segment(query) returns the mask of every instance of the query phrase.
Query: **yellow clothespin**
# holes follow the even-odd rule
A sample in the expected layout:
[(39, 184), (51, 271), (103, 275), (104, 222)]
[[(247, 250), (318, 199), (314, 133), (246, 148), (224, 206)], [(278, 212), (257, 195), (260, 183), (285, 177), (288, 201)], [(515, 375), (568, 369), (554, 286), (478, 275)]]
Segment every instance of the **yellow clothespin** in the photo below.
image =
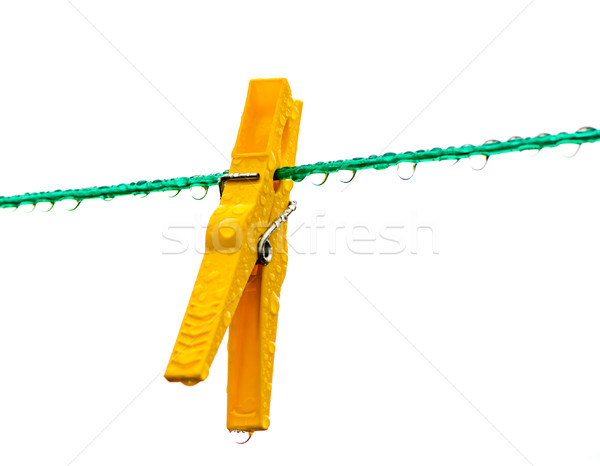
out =
[(229, 341), (227, 429), (252, 433), (268, 428), (279, 297), (287, 266), (287, 246), (285, 221), (296, 205), (288, 199), (294, 183), (290, 180), (273, 181), (276, 168), (294, 165), (302, 106), (302, 101), (293, 100), (287, 79), (251, 79), (229, 173), (220, 180), (221, 202), (208, 223), (205, 255), (165, 375), (166, 380), (193, 385), (207, 378), (209, 369), (226, 330), (229, 326)]

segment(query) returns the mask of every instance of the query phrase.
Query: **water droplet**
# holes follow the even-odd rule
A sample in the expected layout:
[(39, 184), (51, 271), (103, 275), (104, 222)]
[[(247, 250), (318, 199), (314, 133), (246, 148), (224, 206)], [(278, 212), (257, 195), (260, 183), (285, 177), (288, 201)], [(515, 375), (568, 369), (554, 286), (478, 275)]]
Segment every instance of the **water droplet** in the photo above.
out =
[(448, 168), (451, 167), (455, 166), (461, 159), (448, 159), (444, 160), (441, 160), (440, 163), (443, 166)]
[(562, 144), (557, 146), (544, 148), (544, 152), (563, 157), (568, 158), (574, 157), (578, 152), (580, 148), (580, 144), (567, 143), (569, 144)]
[(50, 202), (39, 202), (37, 205), (40, 209), (41, 212), (50, 212), (54, 207), (54, 203)]
[[(178, 196), (180, 194), (181, 190), (178, 190), (174, 193), (176, 194), (169, 194), (169, 198), (174, 198)], [(170, 191), (167, 191), (167, 193), (170, 193)]]
[(22, 204), (16, 209), (20, 212), (28, 213), (32, 213), (35, 209), (36, 208), (36, 204)]
[(527, 149), (519, 152), (520, 154), (530, 156), (528, 157), (533, 157), (539, 154), (540, 153), (540, 149)]
[(142, 192), (140, 193), (134, 193), (134, 196), (139, 196), (140, 198), (144, 198), (148, 196), (151, 193), (147, 192)]
[(81, 203), (82, 202), (81, 200), (69, 199), (65, 199), (60, 201), (59, 202), (60, 206), (66, 210), (69, 211), (73, 211), (77, 209)]
[(593, 131), (597, 130), (595, 128), (587, 126), (579, 128), (576, 132), (580, 133), (582, 132)]
[[(523, 155), (534, 156), (538, 154), (539, 153), (539, 149), (526, 149), (518, 152)], [(521, 136), (513, 136), (508, 139), (508, 141), (517, 141), (523, 139)]]
[(473, 170), (479, 171), (483, 170), (486, 166), (489, 158), (489, 156), (484, 154), (474, 154), (469, 157), (469, 159), (470, 165)]
[(231, 437), (233, 438), (234, 442), (241, 445), (246, 443), (249, 441), (253, 434), (253, 432), (240, 431), (234, 430), (235, 431), (231, 431)]
[(397, 165), (397, 176), (403, 180), (409, 180), (413, 177), (416, 170), (416, 163), (410, 162), (402, 162)]
[(489, 144), (499, 143), (500, 142), (499, 140), (491, 139), (486, 141), (485, 140), (484, 145)]
[[(571, 150), (566, 154), (565, 153), (564, 157), (569, 158), (571, 158), (575, 156), (579, 151), (581, 147), (581, 145), (579, 144), (566, 144), (564, 145), (569, 146)], [(572, 150), (574, 145), (575, 146), (576, 146), (574, 151)]]
[(201, 200), (205, 198), (208, 192), (208, 188), (204, 186), (194, 186), (190, 188), (191, 195), (193, 199), (197, 200)]
[(339, 181), (346, 184), (351, 182), (355, 177), (357, 172), (354, 170), (342, 170), (338, 172)]
[(102, 198), (103, 200), (108, 202), (114, 200), (115, 197), (114, 196), (112, 197), (104, 197)]
[(316, 186), (321, 186), (327, 181), (329, 174), (325, 173), (315, 173), (317, 174), (313, 174), (308, 177), (312, 184)]

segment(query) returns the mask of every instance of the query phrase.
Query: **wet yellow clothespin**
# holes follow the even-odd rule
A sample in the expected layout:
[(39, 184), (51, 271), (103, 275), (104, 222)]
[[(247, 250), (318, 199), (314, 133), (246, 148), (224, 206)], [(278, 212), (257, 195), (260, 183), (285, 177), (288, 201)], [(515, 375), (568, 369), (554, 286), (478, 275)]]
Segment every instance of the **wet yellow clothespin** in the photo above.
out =
[(294, 165), (302, 106), (302, 101), (293, 100), (287, 79), (251, 79), (229, 173), (220, 180), (221, 202), (208, 223), (205, 254), (165, 375), (166, 380), (193, 385), (207, 378), (209, 369), (226, 330), (229, 326), (227, 428), (232, 431), (252, 432), (268, 428), (279, 297), (287, 266), (287, 246), (285, 221), (296, 205), (288, 199), (293, 185), (291, 180), (273, 181), (276, 168)]

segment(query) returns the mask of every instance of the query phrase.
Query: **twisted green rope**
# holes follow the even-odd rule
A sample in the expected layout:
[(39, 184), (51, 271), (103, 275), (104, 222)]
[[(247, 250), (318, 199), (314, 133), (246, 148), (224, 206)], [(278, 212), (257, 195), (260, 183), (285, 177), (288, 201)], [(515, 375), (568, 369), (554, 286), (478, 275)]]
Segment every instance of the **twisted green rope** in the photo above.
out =
[[(278, 180), (289, 179), (299, 182), (311, 174), (328, 174), (343, 170), (356, 171), (372, 168), (378, 170), (384, 169), (402, 162), (417, 163), (429, 161), (457, 160), (477, 154), (486, 156), (534, 149), (534, 150), (566, 144), (575, 144), (592, 143), (600, 140), (600, 130), (585, 127), (573, 133), (561, 133), (554, 135), (544, 134), (530, 138), (512, 138), (506, 142), (490, 141), (479, 146), (465, 145), (460, 147), (436, 148), (429, 150), (410, 151), (401, 153), (387, 153), (380, 156), (361, 157), (351, 159), (287, 167), (276, 170), (274, 178)], [(28, 204), (36, 204), (41, 202), (54, 203), (68, 199), (79, 201), (97, 198), (106, 200), (125, 195), (144, 195), (155, 192), (168, 191), (179, 191), (198, 186), (207, 188), (218, 184), (220, 176), (229, 172), (223, 172), (217, 174), (150, 181), (141, 181), (125, 184), (77, 189), (59, 190), (48, 192), (29, 193), (5, 197), (0, 197), (0, 208), (17, 207)]]

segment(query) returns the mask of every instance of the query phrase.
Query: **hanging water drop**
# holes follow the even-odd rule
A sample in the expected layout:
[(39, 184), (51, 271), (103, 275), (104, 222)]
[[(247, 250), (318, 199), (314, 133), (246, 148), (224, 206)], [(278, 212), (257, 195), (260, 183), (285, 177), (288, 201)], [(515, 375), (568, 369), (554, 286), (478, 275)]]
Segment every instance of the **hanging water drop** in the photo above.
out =
[(231, 436), (233, 439), (235, 443), (240, 444), (240, 445), (245, 444), (249, 441), (253, 434), (253, 432), (239, 431), (233, 430), (235, 431), (231, 431)]
[[(569, 153), (564, 155), (565, 158), (571, 158), (575, 156), (579, 151), (581, 147), (581, 145), (579, 144), (575, 144), (576, 147), (574, 151), (572, 151)], [(566, 146), (571, 146), (571, 149), (573, 145), (569, 144)]]
[(36, 204), (32, 204), (34, 203), (30, 204), (21, 204), (18, 208), (19, 211), (27, 213), (33, 213), (36, 208)]
[(473, 170), (479, 171), (483, 170), (486, 166), (489, 158), (489, 156), (485, 154), (474, 154), (469, 157), (469, 159), (470, 165)]
[[(531, 156), (534, 156), (538, 154), (540, 150), (538, 149), (526, 149), (520, 151), (519, 150), (520, 154)], [(524, 139), (520, 136), (513, 136), (508, 139), (508, 141), (516, 141)]]
[(439, 163), (443, 166), (448, 168), (451, 167), (455, 166), (461, 159), (457, 159), (445, 159), (440, 161)]
[(579, 128), (576, 132), (578, 133), (592, 131), (596, 131), (596, 129), (592, 127), (587, 126)]
[[(168, 198), (174, 198), (178, 196), (180, 194), (181, 190), (178, 190), (174, 193), (176, 194), (169, 194)], [(166, 191), (169, 193), (172, 191)]]
[(208, 188), (204, 186), (194, 186), (190, 188), (191, 195), (193, 199), (197, 200), (201, 200), (205, 198), (208, 192)]
[(69, 211), (73, 211), (77, 209), (81, 203), (82, 202), (81, 200), (71, 199), (64, 199), (60, 201), (59, 202), (60, 206), (66, 210)]
[(563, 144), (557, 146), (544, 148), (544, 152), (559, 156), (566, 158), (571, 158), (575, 156), (578, 152), (580, 148), (580, 144), (569, 143)]
[[(537, 149), (533, 149), (529, 151), (521, 151), (530, 153), (530, 156), (535, 156), (539, 154), (543, 148), (539, 147)], [(537, 135), (536, 138), (540, 138), (545, 137), (551, 135), (548, 133), (541, 133)]]
[(397, 176), (403, 180), (407, 181), (413, 177), (416, 170), (416, 163), (410, 162), (400, 162), (397, 166)]
[(312, 184), (316, 186), (320, 186), (324, 185), (328, 178), (329, 174), (327, 173), (317, 173), (315, 174), (311, 174), (308, 178), (311, 182)]
[(454, 166), (463, 158), (465, 158), (465, 155), (469, 153), (471, 149), (469, 149), (474, 147), (474, 145), (470, 144), (464, 144), (459, 148), (464, 150), (464, 153), (463, 151), (459, 152), (460, 155), (455, 158), (440, 160), (440, 163), (444, 166), (449, 168)]
[(354, 170), (342, 170), (338, 172), (339, 181), (345, 184), (350, 183), (355, 177), (357, 172)]
[(46, 212), (50, 212), (54, 207), (54, 203), (52, 202), (48, 202), (42, 201), (37, 204), (38, 207), (40, 207), (40, 211), (46, 213)]

